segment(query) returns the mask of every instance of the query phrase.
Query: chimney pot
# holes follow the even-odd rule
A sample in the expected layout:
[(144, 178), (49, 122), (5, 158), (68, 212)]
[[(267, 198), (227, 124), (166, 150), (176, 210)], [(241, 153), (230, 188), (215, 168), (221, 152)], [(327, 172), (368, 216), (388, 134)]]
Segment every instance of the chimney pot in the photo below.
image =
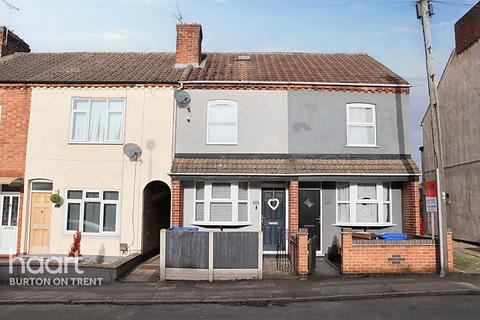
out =
[(202, 54), (201, 50), (202, 36), (202, 28), (200, 24), (177, 24), (176, 28), (177, 32), (176, 47), (176, 62), (175, 67), (179, 68), (183, 68), (191, 64), (194, 67), (199, 67), (201, 63)]

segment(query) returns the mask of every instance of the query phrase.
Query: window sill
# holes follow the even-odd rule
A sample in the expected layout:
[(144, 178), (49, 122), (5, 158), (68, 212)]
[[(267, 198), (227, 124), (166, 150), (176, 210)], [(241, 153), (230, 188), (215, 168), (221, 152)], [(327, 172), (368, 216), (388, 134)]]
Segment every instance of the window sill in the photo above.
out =
[(123, 142), (81, 142), (69, 141), (68, 144), (71, 145), (122, 145), (125, 143)]
[(393, 227), (397, 225), (395, 224), (390, 223), (382, 224), (378, 224), (380, 223), (375, 224), (355, 223), (336, 223), (332, 225), (334, 226), (343, 227), (352, 227), (371, 228), (378, 228)]
[(253, 224), (249, 222), (193, 222), (192, 224), (193, 226), (206, 227), (243, 227), (250, 226)]
[(227, 143), (229, 142), (221, 143), (222, 142), (218, 143), (213, 143), (207, 142), (206, 145), (223, 145), (234, 146), (238, 144), (236, 143)]
[[(119, 236), (119, 234), (115, 232), (116, 233), (97, 233), (85, 232), (81, 232), (82, 238), (83, 236), (91, 238), (95, 237), (104, 238), (118, 238)], [(77, 233), (75, 232), (77, 231), (64, 231), (63, 235), (66, 236), (72, 236)]]
[(345, 147), (350, 148), (379, 148), (379, 146), (377, 145), (347, 145), (349, 144), (345, 145)]

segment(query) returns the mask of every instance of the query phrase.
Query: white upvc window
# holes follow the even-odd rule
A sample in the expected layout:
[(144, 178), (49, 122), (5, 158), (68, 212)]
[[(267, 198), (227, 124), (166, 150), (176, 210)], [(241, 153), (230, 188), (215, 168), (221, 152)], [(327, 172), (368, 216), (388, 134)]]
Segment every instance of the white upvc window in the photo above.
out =
[(120, 199), (118, 190), (75, 189), (66, 190), (65, 211), (65, 232), (75, 232), (79, 230), (84, 233), (91, 234), (99, 234), (112, 235), (116, 234), (118, 229)]
[(209, 101), (207, 107), (207, 144), (228, 144), (233, 145), (237, 144), (237, 121), (238, 105), (236, 101), (220, 100)]
[(125, 99), (73, 99), (72, 106), (70, 132), (69, 139), (70, 143), (108, 144), (121, 144), (123, 141), (125, 104)]
[(248, 224), (250, 220), (249, 214), (248, 189), (248, 182), (211, 182), (197, 181), (195, 183), (194, 216), (194, 224), (215, 225), (241, 225)]
[(4, 194), (0, 194), (0, 202), (1, 226), (10, 227), (17, 226), (18, 222), (19, 212), (19, 195), (11, 194), (8, 193)]
[(350, 103), (346, 105), (347, 113), (346, 115), (347, 119), (347, 146), (370, 147), (376, 147), (376, 122), (375, 105), (362, 103)]
[(336, 209), (336, 222), (338, 225), (353, 226), (387, 226), (393, 224), (392, 219), (391, 188), (390, 183), (359, 183), (337, 182), (336, 195), (337, 202)]

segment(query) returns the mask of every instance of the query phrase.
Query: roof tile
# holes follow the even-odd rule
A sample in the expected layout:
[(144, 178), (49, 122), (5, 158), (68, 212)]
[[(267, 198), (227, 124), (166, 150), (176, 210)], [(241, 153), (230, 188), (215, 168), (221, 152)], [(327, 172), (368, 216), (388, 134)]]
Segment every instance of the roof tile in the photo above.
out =
[(224, 158), (222, 157), (214, 158), (210, 157), (176, 157), (172, 166), (172, 174), (178, 175), (187, 174), (197, 174), (201, 175), (218, 174), (250, 174), (255, 175), (262, 174), (293, 175), (316, 174), (320, 175), (325, 174), (380, 174), (403, 175), (418, 175), (420, 171), (412, 158), (398, 159), (348, 159), (296, 158), (292, 159), (286, 158), (281, 159), (255, 158), (242, 159), (238, 158)]
[[(186, 81), (205, 81), (288, 82), (351, 83), (362, 84), (408, 84), (405, 80), (367, 54), (353, 54), (335, 53), (331, 54), (315, 53), (205, 53), (203, 67), (193, 69)], [(177, 82), (182, 76), (184, 69), (174, 68), (175, 60), (175, 53), (84, 53), (20, 53), (0, 59), (0, 82), (51, 83), (170, 83)], [(250, 55), (250, 61), (238, 61), (238, 55)]]

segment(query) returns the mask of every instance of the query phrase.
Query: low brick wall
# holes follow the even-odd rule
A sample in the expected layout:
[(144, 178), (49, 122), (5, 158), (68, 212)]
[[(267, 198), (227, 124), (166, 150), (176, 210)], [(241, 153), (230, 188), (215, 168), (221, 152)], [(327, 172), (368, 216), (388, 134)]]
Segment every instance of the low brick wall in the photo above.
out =
[[(438, 271), (439, 262), (438, 246), (434, 240), (428, 239), (394, 240), (353, 240), (351, 231), (344, 231), (342, 234), (342, 273), (347, 274), (388, 273), (433, 273)], [(453, 265), (452, 238), (450, 232), (448, 235), (449, 247), (448, 245), (449, 255), (449, 271), (453, 271)]]

